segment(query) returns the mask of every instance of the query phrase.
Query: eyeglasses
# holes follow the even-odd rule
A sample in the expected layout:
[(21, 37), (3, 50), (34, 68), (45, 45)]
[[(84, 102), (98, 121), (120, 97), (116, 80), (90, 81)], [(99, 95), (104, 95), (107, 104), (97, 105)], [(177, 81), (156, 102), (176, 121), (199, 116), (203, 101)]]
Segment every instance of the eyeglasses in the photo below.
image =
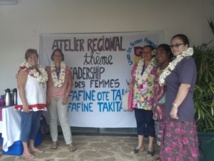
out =
[(177, 48), (181, 45), (185, 44), (183, 43), (178, 43), (180, 44), (170, 45), (171, 50), (173, 47)]

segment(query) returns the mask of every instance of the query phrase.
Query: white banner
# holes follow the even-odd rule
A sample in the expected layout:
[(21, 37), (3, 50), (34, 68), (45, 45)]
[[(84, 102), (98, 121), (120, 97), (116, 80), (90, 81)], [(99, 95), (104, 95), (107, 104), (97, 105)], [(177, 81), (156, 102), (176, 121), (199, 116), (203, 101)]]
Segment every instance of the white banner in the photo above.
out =
[(131, 127), (136, 127), (136, 123), (134, 115), (134, 112), (123, 111), (121, 102), (123, 94), (128, 87), (128, 83), (131, 77), (131, 70), (134, 64), (139, 58), (139, 56), (142, 46), (149, 44), (155, 47), (159, 43), (163, 42), (163, 31), (157, 31), (155, 32), (141, 32), (119, 33), (102, 33), (80, 34), (42, 34), (40, 38), (40, 52), (39, 56), (40, 64), (44, 66), (50, 65), (52, 51), (57, 48), (61, 49), (64, 53), (66, 65), (70, 66), (73, 78), (73, 87), (69, 97), (68, 112), (69, 121), (71, 126), (84, 127), (109, 128), (120, 127), (118, 128)]

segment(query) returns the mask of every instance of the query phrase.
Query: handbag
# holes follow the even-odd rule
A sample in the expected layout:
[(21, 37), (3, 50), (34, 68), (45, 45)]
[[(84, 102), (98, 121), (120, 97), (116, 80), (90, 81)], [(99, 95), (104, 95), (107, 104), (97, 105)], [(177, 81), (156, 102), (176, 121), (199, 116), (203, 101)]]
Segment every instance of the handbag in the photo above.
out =
[(45, 134), (49, 133), (49, 127), (46, 120), (45, 115), (44, 117), (43, 113), (40, 119), (40, 130), (41, 134), (45, 135)]
[(125, 92), (122, 98), (122, 109), (125, 111), (133, 111), (132, 102), (133, 104), (133, 90), (128, 90), (130, 91)]

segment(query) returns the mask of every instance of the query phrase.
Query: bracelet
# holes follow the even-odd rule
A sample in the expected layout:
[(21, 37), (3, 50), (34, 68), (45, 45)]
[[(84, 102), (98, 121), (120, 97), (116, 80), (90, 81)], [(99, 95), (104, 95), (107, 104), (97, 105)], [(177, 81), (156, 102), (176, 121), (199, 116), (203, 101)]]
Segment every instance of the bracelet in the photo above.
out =
[(175, 107), (178, 108), (178, 105), (174, 103), (171, 104)]

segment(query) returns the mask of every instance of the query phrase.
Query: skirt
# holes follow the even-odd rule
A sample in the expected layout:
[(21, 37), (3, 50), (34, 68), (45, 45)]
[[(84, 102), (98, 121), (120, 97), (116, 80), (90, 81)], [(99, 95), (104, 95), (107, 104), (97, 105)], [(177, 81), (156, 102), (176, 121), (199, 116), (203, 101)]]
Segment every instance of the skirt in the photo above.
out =
[(195, 121), (182, 121), (174, 120), (169, 118), (165, 118), (163, 122), (163, 132), (161, 140), (160, 155), (160, 160), (163, 161), (199, 161), (199, 156), (198, 139)]

